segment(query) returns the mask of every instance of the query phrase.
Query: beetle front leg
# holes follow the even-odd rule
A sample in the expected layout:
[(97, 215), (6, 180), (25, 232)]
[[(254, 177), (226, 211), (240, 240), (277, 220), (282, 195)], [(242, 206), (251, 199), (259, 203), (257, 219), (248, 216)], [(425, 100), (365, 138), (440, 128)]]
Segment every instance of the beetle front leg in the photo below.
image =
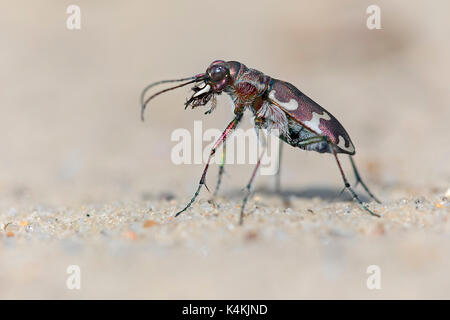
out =
[(206, 174), (208, 170), (210, 162), (217, 149), (226, 139), (233, 131), (237, 126), (237, 125), (242, 118), (242, 114), (240, 112), (229, 124), (215, 144), (211, 150), (208, 160), (203, 172), (200, 180), (199, 185), (194, 195), (186, 206), (181, 210), (176, 213), (175, 216), (176, 218), (180, 214), (185, 211), (190, 207), (197, 197), (203, 185), (206, 187), (205, 182)]

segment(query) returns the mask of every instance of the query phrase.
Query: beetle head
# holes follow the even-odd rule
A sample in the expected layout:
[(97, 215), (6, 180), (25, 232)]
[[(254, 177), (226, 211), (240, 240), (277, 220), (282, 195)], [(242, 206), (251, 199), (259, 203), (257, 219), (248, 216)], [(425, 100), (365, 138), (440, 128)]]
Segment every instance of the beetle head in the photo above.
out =
[[(142, 121), (145, 109), (150, 100), (159, 95), (165, 92), (193, 83), (197, 84), (192, 89), (194, 92), (190, 99), (186, 100), (185, 107), (186, 109), (189, 105), (195, 107), (205, 105), (211, 100), (211, 108), (205, 113), (210, 113), (215, 108), (216, 102), (216, 95), (222, 94), (220, 93), (233, 83), (236, 72), (239, 68), (235, 69), (240, 64), (236, 62), (226, 62), (222, 60), (217, 60), (212, 62), (205, 72), (188, 78), (158, 81), (147, 86), (143, 91), (141, 95), (141, 115)], [(181, 82), (186, 81), (185, 83), (159, 91), (148, 98), (144, 99), (147, 91), (157, 85), (166, 83)]]
[(206, 112), (209, 113), (215, 108), (215, 96), (221, 94), (227, 86), (232, 85), (234, 71), (233, 67), (234, 65), (222, 60), (215, 60), (209, 66), (204, 74), (198, 75), (201, 77), (197, 78), (202, 81), (191, 89), (195, 92), (185, 104), (186, 108), (190, 105), (194, 107), (207, 104), (210, 100), (212, 101), (211, 108)]
[(227, 62), (220, 60), (216, 60), (210, 64), (205, 73), (198, 78), (201, 82), (192, 88), (194, 94), (186, 101), (185, 105), (186, 109), (190, 104), (193, 108), (198, 106), (205, 105), (211, 100), (211, 108), (206, 112), (209, 113), (215, 108), (216, 102), (216, 97), (214, 96), (221, 94), (224, 89), (232, 82), (232, 78), (230, 75), (230, 70)]

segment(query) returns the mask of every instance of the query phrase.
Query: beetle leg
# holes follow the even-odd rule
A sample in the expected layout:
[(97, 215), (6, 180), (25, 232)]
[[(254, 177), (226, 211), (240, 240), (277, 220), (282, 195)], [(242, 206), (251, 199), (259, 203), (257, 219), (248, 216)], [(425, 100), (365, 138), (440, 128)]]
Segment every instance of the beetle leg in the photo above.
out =
[(353, 170), (356, 178), (356, 182), (355, 187), (360, 183), (363, 187), (370, 197), (378, 203), (381, 204), (381, 201), (374, 196), (372, 192), (371, 192), (363, 181), (357, 169), (354, 161), (352, 156), (350, 155), (349, 154), (350, 161), (352, 165)]
[(210, 162), (218, 147), (226, 140), (227, 136), (233, 132), (239, 122), (242, 118), (242, 113), (238, 113), (234, 119), (229, 123), (227, 127), (224, 131), (221, 136), (216, 142), (211, 150), (208, 160), (203, 172), (197, 189), (194, 195), (186, 206), (181, 210), (176, 213), (175, 216), (176, 217), (190, 207), (197, 197), (203, 185), (206, 187), (205, 182), (206, 174), (209, 167)]
[(224, 168), (226, 157), (226, 143), (223, 144), (222, 155), (222, 159), (219, 168), (218, 179), (217, 184), (215, 190), (213, 194), (213, 197), (217, 195), (219, 188), (221, 184), (222, 178), (224, 172)]
[(332, 201), (334, 201), (342, 195), (345, 191), (346, 187), (344, 186), (342, 190), (333, 198), (332, 197)]
[[(257, 163), (254, 169), (251, 177), (246, 187), (246, 194), (245, 194), (241, 208), (240, 215), (239, 224), (242, 225), (243, 223), (244, 210), (249, 197), (251, 193), (251, 187), (254, 180), (256, 176), (256, 174), (260, 166), (262, 158), (266, 150), (267, 145), (265, 139), (266, 138), (262, 138), (263, 149), (257, 161)], [(257, 136), (258, 142), (259, 140), (259, 129), (256, 128)]]
[(334, 156), (336, 160), (342, 177), (345, 185), (345, 188), (348, 189), (351, 194), (353, 198), (361, 207), (372, 215), (375, 216), (379, 217), (381, 216), (377, 214), (370, 210), (359, 198), (349, 183), (344, 173), (339, 160), (337, 154), (336, 150), (334, 146), (331, 146), (332, 151)]
[(278, 157), (278, 169), (275, 176), (275, 190), (277, 194), (280, 194), (281, 192), (281, 163), (282, 153), (283, 143), (281, 143), (279, 144)]

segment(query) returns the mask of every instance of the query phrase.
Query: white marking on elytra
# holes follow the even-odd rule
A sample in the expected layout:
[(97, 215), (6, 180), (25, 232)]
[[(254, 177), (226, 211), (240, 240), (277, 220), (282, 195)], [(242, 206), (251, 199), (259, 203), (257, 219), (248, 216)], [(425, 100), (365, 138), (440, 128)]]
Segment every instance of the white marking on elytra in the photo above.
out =
[(209, 91), (211, 87), (209, 86), (211, 85), (206, 85), (205, 87), (196, 93), (195, 92), (194, 97), (196, 97), (204, 93)]
[(275, 90), (271, 90), (268, 97), (277, 103), (284, 108), (288, 110), (296, 110), (298, 107), (298, 102), (294, 99), (291, 98), (289, 102), (282, 102), (278, 100), (275, 96)]
[[(324, 110), (322, 115), (315, 112), (312, 112), (312, 119), (304, 122), (304, 125), (308, 127), (315, 132), (322, 135), (322, 131), (319, 127), (320, 123), (320, 119), (328, 120), (332, 120), (329, 114), (325, 111)], [(282, 102), (275, 98), (275, 90), (271, 90), (269, 94), (269, 98), (273, 100), (279, 104), (279, 105), (288, 110), (296, 110), (298, 107), (298, 102), (294, 99), (290, 99), (290, 101), (288, 102)]]
[[(322, 115), (312, 111), (312, 119), (307, 121), (303, 121), (304, 125), (318, 134), (322, 134), (322, 130), (319, 127), (320, 123), (320, 119), (331, 120), (330, 115), (324, 110)], [(278, 100), (275, 96), (275, 90), (271, 90), (269, 93), (269, 98), (274, 101), (282, 107), (288, 110), (296, 110), (298, 107), (298, 102), (294, 99), (292, 99), (288, 102), (282, 102)], [(338, 138), (337, 146), (342, 149), (351, 153), (355, 152), (353, 144), (349, 141), (349, 147), (345, 147), (345, 139), (340, 135)]]
[(320, 119), (329, 120), (331, 119), (330, 115), (327, 112), (323, 111), (324, 113), (321, 115), (317, 113), (313, 112), (312, 113), (312, 119), (307, 121), (304, 121), (304, 125), (308, 127), (315, 132), (319, 134), (322, 134), (322, 130), (319, 127), (320, 123)]
[(354, 148), (352, 143), (350, 141), (349, 143), (349, 147), (346, 147), (345, 144), (345, 140), (340, 134), (338, 137), (338, 141), (337, 146), (342, 149), (352, 153), (353, 151), (354, 153)]

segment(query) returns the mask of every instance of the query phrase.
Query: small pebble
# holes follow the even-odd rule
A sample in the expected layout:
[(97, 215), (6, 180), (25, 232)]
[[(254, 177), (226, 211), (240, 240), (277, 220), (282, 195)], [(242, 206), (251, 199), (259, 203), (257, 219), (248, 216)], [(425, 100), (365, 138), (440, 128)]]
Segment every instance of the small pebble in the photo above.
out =
[(148, 228), (158, 224), (156, 221), (152, 220), (148, 220), (144, 222), (144, 225), (143, 223), (144, 228)]

